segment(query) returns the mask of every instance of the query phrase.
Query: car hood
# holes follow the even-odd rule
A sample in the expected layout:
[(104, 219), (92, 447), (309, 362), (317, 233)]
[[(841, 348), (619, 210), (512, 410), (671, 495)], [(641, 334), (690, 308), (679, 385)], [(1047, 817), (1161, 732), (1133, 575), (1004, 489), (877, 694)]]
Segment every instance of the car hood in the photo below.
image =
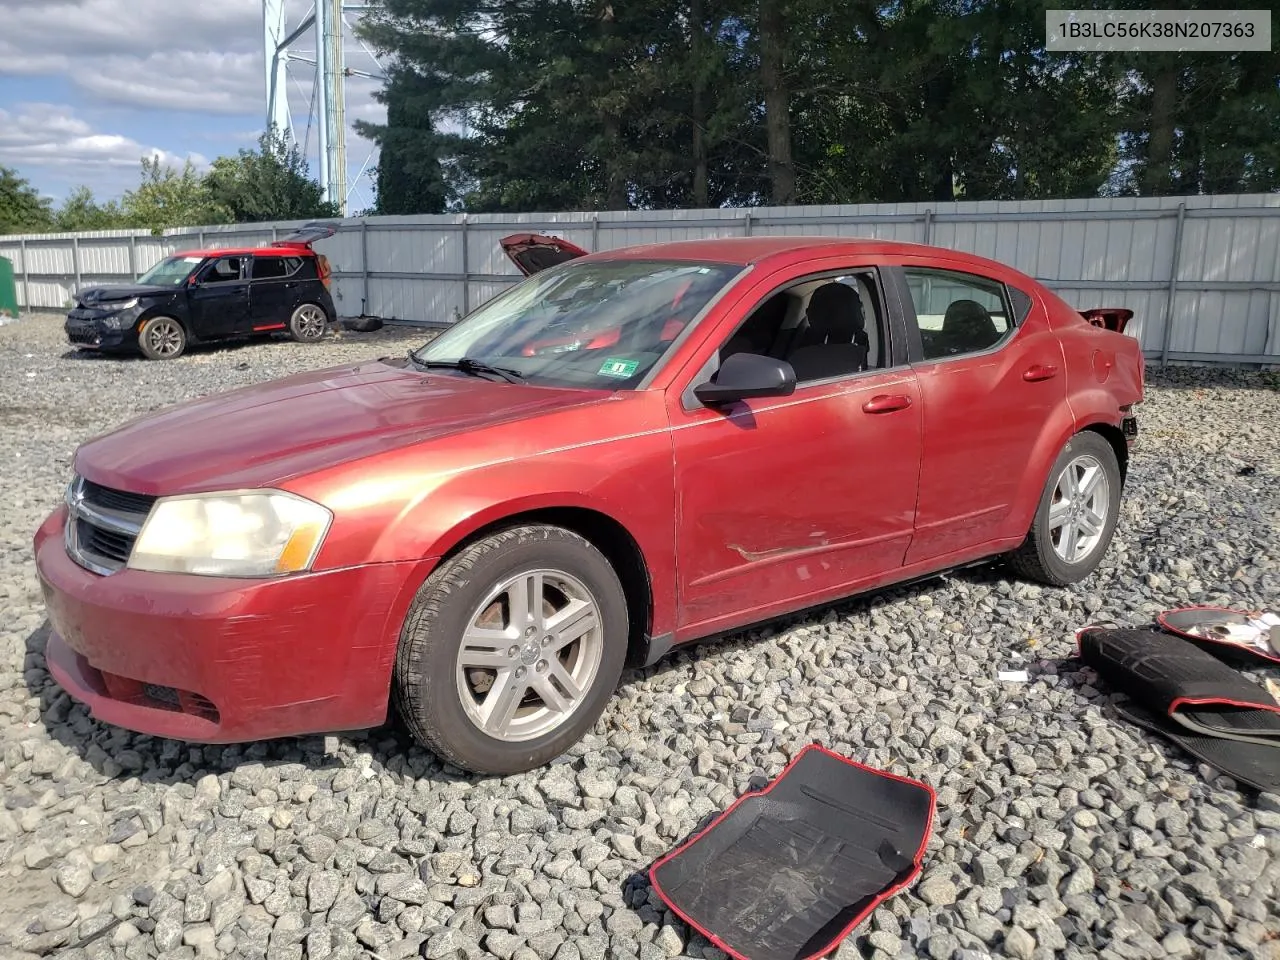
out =
[(152, 495), (273, 486), (292, 478), (378, 453), (578, 405), (602, 402), (610, 396), (608, 392), (535, 387), (419, 370), (399, 359), (324, 369), (189, 402), (131, 422), (82, 446), (76, 453), (76, 471), (104, 486)]
[(76, 299), (83, 304), (88, 305), (105, 302), (128, 300), (137, 297), (155, 297), (170, 296), (181, 288), (138, 284), (126, 285), (116, 285), (84, 288), (76, 293)]

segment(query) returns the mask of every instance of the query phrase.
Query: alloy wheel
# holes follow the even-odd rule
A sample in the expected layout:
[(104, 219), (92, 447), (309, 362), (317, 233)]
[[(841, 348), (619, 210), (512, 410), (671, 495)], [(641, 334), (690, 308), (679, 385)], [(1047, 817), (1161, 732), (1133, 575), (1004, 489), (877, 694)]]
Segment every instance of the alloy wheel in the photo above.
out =
[(1102, 540), (1107, 523), (1110, 500), (1109, 482), (1103, 465), (1092, 455), (1082, 455), (1070, 461), (1058, 477), (1049, 510), (1048, 525), (1054, 550), (1058, 557), (1068, 563), (1078, 563), (1090, 556)]
[(468, 719), (485, 734), (508, 743), (529, 740), (549, 733), (567, 722), (588, 695), (599, 669), (603, 654), (603, 631), (598, 603), (581, 580), (553, 568), (522, 571), (496, 585), (479, 605), (468, 622), (456, 661), (457, 690)]
[(323, 336), (327, 322), (325, 314), (319, 307), (308, 305), (300, 308), (295, 315), (294, 322), (295, 332), (300, 340), (318, 340)]
[(174, 321), (163, 319), (153, 322), (148, 328), (146, 334), (149, 346), (156, 355), (163, 357), (172, 357), (180, 354), (183, 341), (182, 331)]

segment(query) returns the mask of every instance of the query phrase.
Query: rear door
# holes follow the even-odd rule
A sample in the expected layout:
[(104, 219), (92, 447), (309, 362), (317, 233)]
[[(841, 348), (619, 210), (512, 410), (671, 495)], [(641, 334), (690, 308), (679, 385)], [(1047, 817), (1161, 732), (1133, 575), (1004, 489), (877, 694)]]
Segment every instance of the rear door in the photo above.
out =
[(924, 260), (895, 271), (907, 312), (908, 334), (912, 339), (913, 367), (922, 396), (923, 448), (915, 535), (906, 559), (908, 564), (941, 558), (1001, 538), (1020, 535), (1014, 515), (1029, 465), (1037, 461), (1036, 450), (1050, 420), (1067, 410), (1061, 347), (1042, 309), (1026, 295), (993, 278), (958, 269), (940, 269)]
[(208, 339), (235, 335), (248, 332), (251, 324), (248, 274), (251, 257), (247, 255), (225, 255), (212, 258), (198, 276), (189, 293), (192, 322), (197, 338)]
[(299, 298), (300, 291), (298, 278), (302, 257), (282, 255), (254, 255), (251, 269), (250, 300), (251, 328), (253, 332), (266, 332), (285, 329)]

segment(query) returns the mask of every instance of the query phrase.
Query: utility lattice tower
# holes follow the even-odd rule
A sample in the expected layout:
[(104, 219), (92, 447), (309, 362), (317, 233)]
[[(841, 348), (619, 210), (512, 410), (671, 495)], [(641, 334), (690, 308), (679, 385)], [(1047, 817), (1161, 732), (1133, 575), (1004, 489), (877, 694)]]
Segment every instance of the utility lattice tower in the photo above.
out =
[[(353, 76), (381, 82), (385, 80), (378, 58), (363, 41), (357, 41), (378, 72), (353, 69), (346, 65), (346, 41), (351, 23), (347, 14), (359, 14), (370, 6), (365, 3), (349, 3), (342, 0), (314, 0), (308, 12), (294, 26), (289, 24), (286, 7), (295, 6), (290, 0), (263, 0), (266, 109), (266, 127), (295, 142), (308, 154), (310, 150), (310, 133), (313, 123), (317, 131), (319, 180), (326, 199), (335, 203), (346, 217), (352, 197), (374, 157), (372, 150), (349, 185), (347, 153), (346, 81)], [(289, 97), (290, 83), (309, 103), (306, 124), (301, 136), (292, 116)], [(311, 86), (309, 95), (296, 70), (290, 70), (290, 64), (306, 64)], [(314, 51), (298, 51), (293, 46), (309, 37), (314, 41)]]

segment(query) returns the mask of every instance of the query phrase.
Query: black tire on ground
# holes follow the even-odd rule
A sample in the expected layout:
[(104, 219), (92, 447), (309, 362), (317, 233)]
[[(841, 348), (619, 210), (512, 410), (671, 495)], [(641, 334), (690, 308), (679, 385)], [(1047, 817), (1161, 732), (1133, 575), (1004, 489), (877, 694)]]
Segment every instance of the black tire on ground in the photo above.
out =
[[(1051, 469), (1027, 538), (1009, 557), (1012, 568), (1021, 577), (1054, 586), (1064, 586), (1084, 580), (1099, 565), (1111, 541), (1118, 518), (1122, 487), (1122, 478), (1114, 450), (1107, 440), (1095, 432), (1085, 431), (1072, 437), (1057, 457)], [(1070, 563), (1055, 548), (1055, 536), (1050, 524), (1050, 510), (1060, 498), (1058, 485), (1069, 465), (1079, 464), (1082, 458), (1089, 458), (1101, 467), (1107, 484), (1106, 515), (1099, 539), (1085, 555)]]
[(293, 312), (288, 323), (288, 333), (295, 341), (304, 342), (316, 342), (323, 339), (327, 331), (329, 319), (323, 308), (317, 304), (309, 303), (300, 304)]
[(188, 340), (185, 329), (180, 322), (173, 318), (165, 316), (156, 316), (148, 319), (139, 327), (138, 338), (139, 348), (145, 357), (152, 360), (171, 360), (181, 356), (185, 350)]
[[(411, 605), (401, 631), (392, 689), (396, 710), (412, 734), (445, 761), (472, 772), (504, 775), (535, 769), (563, 753), (592, 727), (616, 688), (626, 659), (629, 625), (626, 599), (618, 576), (604, 555), (585, 539), (568, 530), (554, 526), (534, 525), (508, 528), (470, 544), (440, 566), (426, 580)], [(556, 569), (581, 581), (596, 602), (604, 649), (594, 678), (571, 713), (558, 726), (535, 738), (513, 742), (489, 735), (470, 719), (462, 702), (458, 678), (458, 658), (463, 635), (480, 605), (495, 587), (527, 570)]]
[(378, 317), (362, 316), (360, 317), (346, 318), (342, 320), (342, 324), (343, 328), (349, 331), (362, 333), (375, 332), (383, 327), (384, 321)]

